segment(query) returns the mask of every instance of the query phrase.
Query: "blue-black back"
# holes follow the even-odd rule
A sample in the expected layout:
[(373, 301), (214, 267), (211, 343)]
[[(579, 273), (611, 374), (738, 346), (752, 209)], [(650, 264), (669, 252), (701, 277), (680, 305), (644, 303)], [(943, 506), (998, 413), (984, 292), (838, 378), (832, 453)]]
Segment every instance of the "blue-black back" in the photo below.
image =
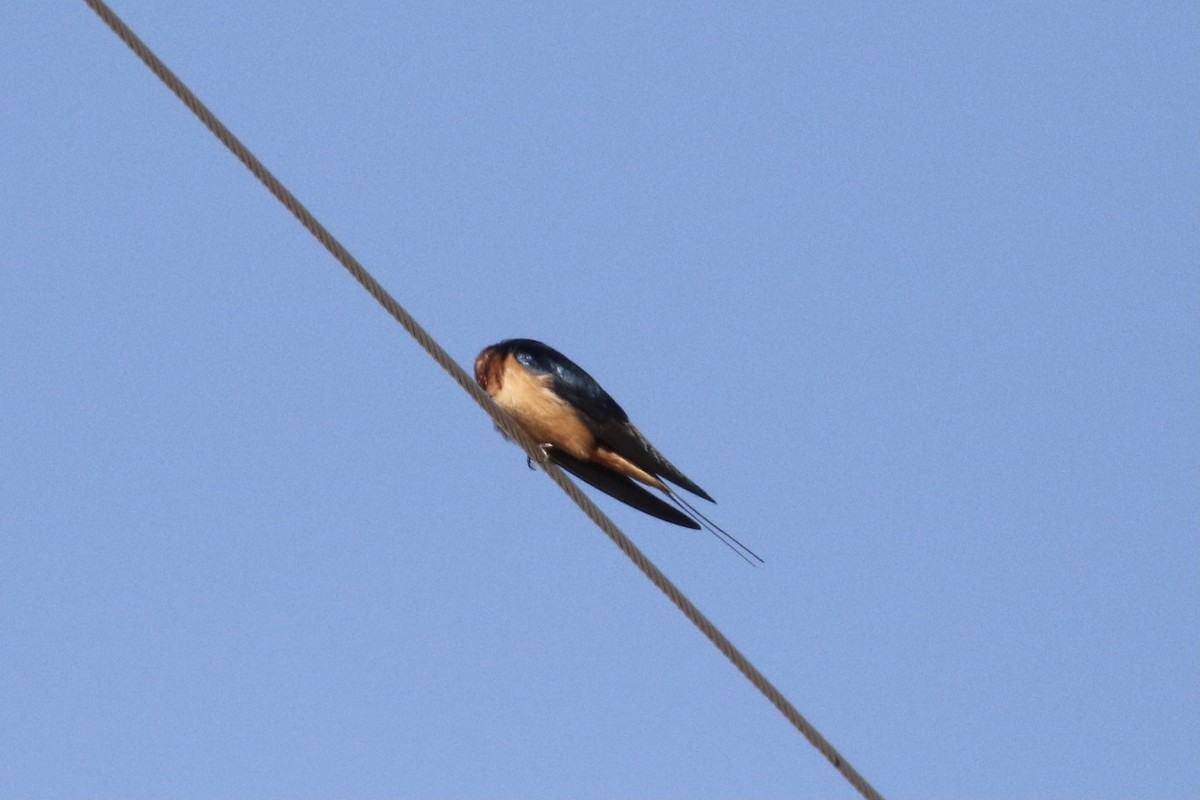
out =
[(588, 416), (601, 423), (616, 422), (628, 422), (628, 415), (613, 398), (584, 370), (567, 357), (551, 347), (535, 340), (525, 339), (512, 339), (501, 342), (497, 347), (512, 353), (517, 361), (532, 372), (551, 376), (554, 391), (562, 398)]

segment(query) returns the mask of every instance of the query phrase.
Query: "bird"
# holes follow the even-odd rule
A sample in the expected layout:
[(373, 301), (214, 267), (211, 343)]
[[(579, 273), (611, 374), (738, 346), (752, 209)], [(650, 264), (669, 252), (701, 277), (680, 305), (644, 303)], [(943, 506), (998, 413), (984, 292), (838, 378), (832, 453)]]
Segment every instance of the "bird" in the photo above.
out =
[[(619, 404), (582, 368), (552, 347), (533, 339), (513, 338), (485, 347), (473, 362), (476, 382), (540, 447), (546, 458), (590, 485), (632, 507), (664, 521), (695, 530), (706, 529), (746, 560), (764, 560), (702, 514), (668, 484), (672, 484), (712, 503), (714, 499), (664, 457), (636, 427)], [(670, 503), (644, 489), (644, 485), (664, 493)]]

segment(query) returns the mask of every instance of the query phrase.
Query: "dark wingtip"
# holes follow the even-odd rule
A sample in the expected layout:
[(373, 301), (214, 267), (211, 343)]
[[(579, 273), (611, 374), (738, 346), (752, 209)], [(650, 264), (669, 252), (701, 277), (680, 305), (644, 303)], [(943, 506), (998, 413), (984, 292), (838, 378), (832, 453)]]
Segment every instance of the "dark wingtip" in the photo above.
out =
[[(696, 484), (688, 479), (668, 462), (664, 458), (657, 474), (661, 478), (663, 478), (693, 494), (707, 501), (715, 504), (716, 502), (709, 494)], [(663, 466), (669, 467), (669, 471), (660, 468)]]
[(580, 460), (557, 448), (551, 447), (547, 451), (551, 461), (597, 489), (638, 510), (670, 523), (694, 530), (702, 530), (699, 522), (640, 486), (630, 479), (592, 462)]

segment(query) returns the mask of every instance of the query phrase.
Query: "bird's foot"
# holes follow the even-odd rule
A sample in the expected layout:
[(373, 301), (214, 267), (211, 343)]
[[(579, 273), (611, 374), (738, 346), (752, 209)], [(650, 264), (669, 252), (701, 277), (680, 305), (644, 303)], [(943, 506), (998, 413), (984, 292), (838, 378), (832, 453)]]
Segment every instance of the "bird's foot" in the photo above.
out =
[[(549, 443), (542, 443), (538, 445), (539, 455), (538, 459), (539, 463), (546, 463), (549, 459), (549, 449), (553, 446)], [(527, 455), (527, 466), (530, 470), (534, 470), (535, 467), (533, 458)]]

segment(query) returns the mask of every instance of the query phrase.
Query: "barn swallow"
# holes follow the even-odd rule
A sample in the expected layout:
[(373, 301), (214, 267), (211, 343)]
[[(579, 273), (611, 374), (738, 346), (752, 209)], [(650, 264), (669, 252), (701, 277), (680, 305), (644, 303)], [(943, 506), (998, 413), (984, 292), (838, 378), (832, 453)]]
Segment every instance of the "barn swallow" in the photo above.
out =
[[(697, 530), (706, 529), (749, 562), (742, 551), (761, 563), (762, 559), (709, 520), (669, 486), (668, 482), (713, 503), (711, 496), (668, 461), (629, 420), (627, 414), (594, 378), (564, 355), (540, 342), (527, 339), (509, 339), (483, 349), (474, 362), (476, 382), (540, 445), (547, 458), (585, 482), (636, 509), (673, 524)], [(662, 491), (672, 504), (645, 490), (640, 484)]]

